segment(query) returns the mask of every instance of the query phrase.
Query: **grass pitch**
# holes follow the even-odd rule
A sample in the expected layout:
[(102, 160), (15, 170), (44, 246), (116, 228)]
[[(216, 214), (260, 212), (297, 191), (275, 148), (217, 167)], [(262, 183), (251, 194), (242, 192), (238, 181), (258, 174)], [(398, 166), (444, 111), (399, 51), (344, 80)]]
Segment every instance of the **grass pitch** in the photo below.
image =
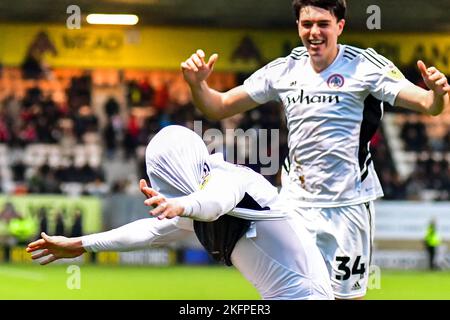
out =
[(68, 265), (51, 265), (47, 266), (31, 265), (18, 265), (0, 264), (0, 299), (156, 299), (160, 300), (219, 299), (259, 299), (259, 295), (250, 283), (245, 280), (242, 275), (233, 268), (219, 267), (189, 267), (185, 266), (169, 267), (127, 266), (110, 266), (80, 265), (80, 289), (68, 289), (78, 283), (73, 279), (74, 271), (68, 272)]
[[(122, 299), (179, 300), (250, 300), (259, 299), (259, 295), (250, 283), (246, 281), (240, 273), (233, 268), (214, 266), (203, 267), (197, 266), (157, 267), (113, 266), (80, 265), (80, 289), (68, 289), (78, 283), (71, 278), (75, 273), (67, 273), (68, 265), (52, 265), (48, 266), (28, 265), (0, 264), (0, 299)], [(381, 276), (380, 288), (368, 290), (367, 299), (400, 299), (404, 300), (413, 299), (450, 299), (450, 272), (382, 271)]]

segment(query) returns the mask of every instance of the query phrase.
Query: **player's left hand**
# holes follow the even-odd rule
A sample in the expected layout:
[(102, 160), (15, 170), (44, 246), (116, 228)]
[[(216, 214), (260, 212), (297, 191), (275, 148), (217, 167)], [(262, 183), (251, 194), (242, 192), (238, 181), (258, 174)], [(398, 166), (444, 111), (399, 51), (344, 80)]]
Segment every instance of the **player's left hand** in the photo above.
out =
[(161, 220), (165, 218), (171, 219), (177, 216), (181, 216), (184, 211), (184, 207), (175, 200), (166, 198), (155, 190), (147, 186), (145, 179), (140, 179), (140, 190), (148, 199), (143, 202), (147, 206), (152, 206), (155, 208), (151, 210), (150, 209), (149, 214), (156, 217)]
[(416, 63), (428, 88), (434, 91), (437, 95), (442, 96), (450, 92), (450, 86), (446, 77), (444, 74), (434, 67), (427, 68), (423, 61), (420, 60)]

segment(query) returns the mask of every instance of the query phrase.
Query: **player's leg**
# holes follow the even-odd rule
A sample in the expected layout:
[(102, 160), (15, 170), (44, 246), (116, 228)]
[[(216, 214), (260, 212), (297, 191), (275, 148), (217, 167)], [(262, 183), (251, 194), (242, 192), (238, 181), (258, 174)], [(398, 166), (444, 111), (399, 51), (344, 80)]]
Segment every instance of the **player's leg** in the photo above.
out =
[(431, 270), (434, 270), (436, 267), (436, 262), (435, 264), (436, 259), (435, 256), (436, 256), (435, 252), (436, 253), (435, 247), (431, 246), (429, 246), (429, 265)]
[(374, 225), (374, 208), (373, 203), (333, 208), (325, 208), (319, 209), (319, 215), (317, 235), (317, 244), (322, 253), (330, 273), (331, 281), (334, 293), (337, 299), (360, 299), (365, 296), (367, 288), (371, 259)]
[(318, 249), (302, 225), (297, 216), (292, 219), (273, 221), (256, 221), (251, 229), (239, 240), (234, 249), (231, 258), (234, 266), (256, 287), (263, 299), (334, 299), (330, 283), (324, 262)]

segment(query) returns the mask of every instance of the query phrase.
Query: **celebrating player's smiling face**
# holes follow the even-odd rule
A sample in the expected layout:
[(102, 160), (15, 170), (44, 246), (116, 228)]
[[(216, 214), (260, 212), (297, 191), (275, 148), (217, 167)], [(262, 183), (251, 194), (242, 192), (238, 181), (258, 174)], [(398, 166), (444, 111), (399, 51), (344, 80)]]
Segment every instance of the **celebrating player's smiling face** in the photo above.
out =
[(341, 35), (345, 23), (344, 19), (337, 21), (337, 18), (328, 10), (312, 6), (308, 6), (300, 9), (299, 22), (297, 20), (299, 35), (304, 45), (308, 51), (315, 70), (319, 72), (326, 68), (333, 61), (337, 54), (337, 38)]

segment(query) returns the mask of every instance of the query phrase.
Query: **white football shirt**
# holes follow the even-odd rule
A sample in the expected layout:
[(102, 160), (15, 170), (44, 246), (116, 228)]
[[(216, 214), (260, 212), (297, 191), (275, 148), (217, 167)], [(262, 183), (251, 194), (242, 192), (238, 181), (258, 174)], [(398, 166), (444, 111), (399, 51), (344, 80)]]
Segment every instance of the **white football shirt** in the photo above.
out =
[(339, 52), (333, 63), (320, 73), (313, 71), (307, 50), (303, 47), (295, 48), (289, 56), (277, 59), (252, 74), (244, 83), (244, 88), (253, 100), (261, 104), (273, 100), (281, 101), (284, 106), (288, 126), (289, 166), (286, 168), (289, 176), (282, 188), (282, 193), (292, 199), (297, 200), (299, 206), (312, 207), (332, 207), (357, 204), (376, 199), (383, 195), (382, 190), (370, 157), (369, 144), (382, 116), (382, 106), (376, 99), (393, 104), (399, 91), (410, 83), (391, 62), (370, 48), (365, 50), (346, 45), (339, 45)]
[(247, 167), (229, 163), (224, 160), (221, 152), (210, 156), (209, 160), (211, 167), (210, 175), (201, 190), (180, 198), (185, 208), (184, 216), (203, 221), (209, 221), (214, 217), (218, 218), (219, 215), (226, 214), (240, 218), (250, 220), (274, 220), (285, 219), (287, 215), (287, 208), (280, 199), (278, 194), (278, 190), (260, 174)]

